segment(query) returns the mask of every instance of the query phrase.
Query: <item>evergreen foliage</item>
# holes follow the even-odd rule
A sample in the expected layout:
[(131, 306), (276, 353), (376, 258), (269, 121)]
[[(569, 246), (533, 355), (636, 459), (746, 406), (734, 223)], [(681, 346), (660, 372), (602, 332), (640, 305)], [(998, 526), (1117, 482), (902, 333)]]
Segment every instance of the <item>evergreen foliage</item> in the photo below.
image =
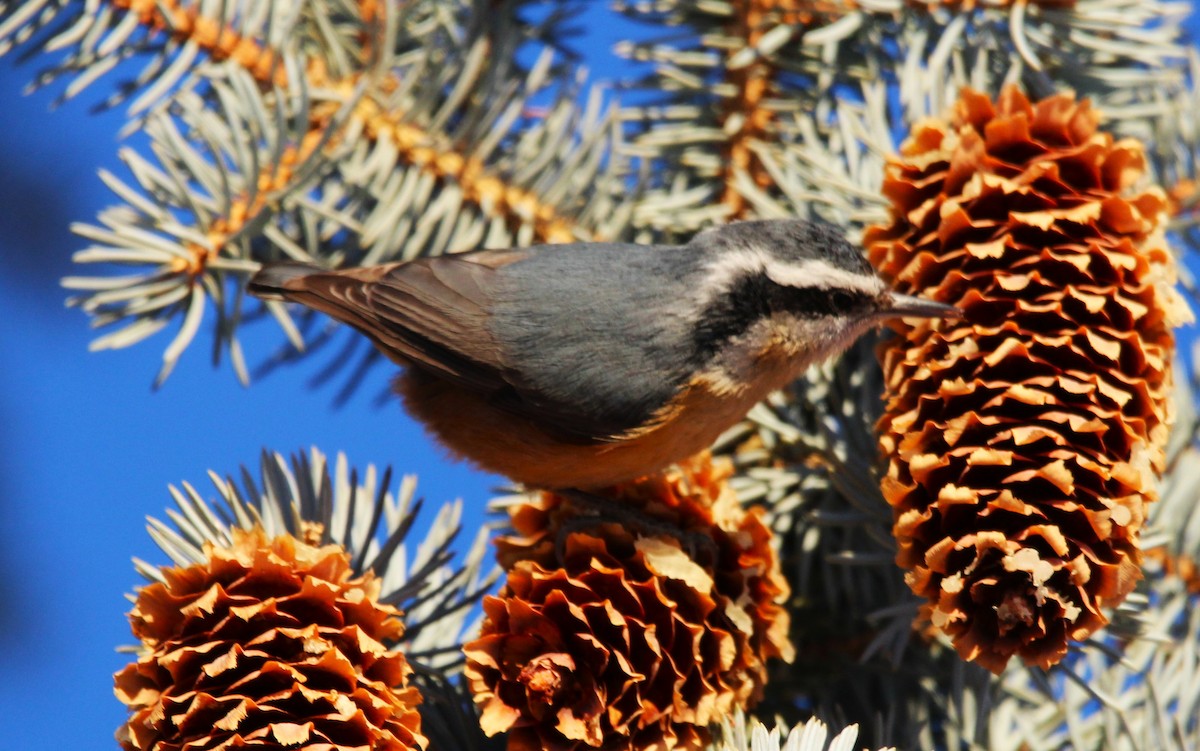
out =
[[(1192, 4), (1166, 1), (615, 0), (609, 11), (635, 20), (648, 34), (614, 50), (637, 64), (628, 80), (596, 81), (580, 65), (576, 2), (543, 0), (0, 0), (0, 50), (50, 62), (33, 84), (60, 86), (63, 100), (99, 90), (100, 107), (123, 107), (149, 146), (121, 151), (127, 175), (100, 174), (115, 202), (94, 220), (77, 224), (80, 271), (62, 282), (100, 332), (93, 350), (164, 342), (160, 383), (206, 327), (242, 382), (310, 356), (324, 358), (346, 397), (377, 354), (324, 319), (246, 296), (245, 280), (264, 263), (287, 258), (340, 268), (490, 247), (591, 240), (676, 241), (710, 225), (751, 217), (810, 216), (843, 225), (858, 240), (867, 226), (887, 224), (891, 204), (883, 189), (887, 161), (922, 120), (942, 117), (967, 85), (993, 98), (1015, 83), (1036, 100), (1064, 90), (1091, 100), (1107, 131), (1142, 142), (1150, 184), (1162, 185), (1168, 196), (1170, 240), (1189, 305), (1199, 302), (1190, 270), (1200, 250), (1200, 52), (1183, 32)], [(758, 406), (714, 448), (736, 468), (731, 482), (742, 504), (763, 507), (789, 585), (794, 664), (773, 663), (755, 718), (731, 717), (714, 734), (713, 751), (872, 747), (960, 749), (1200, 749), (1200, 454), (1195, 445), (1199, 380), (1182, 356), (1175, 372), (1174, 423), (1159, 494), (1142, 532), (1144, 579), (1100, 630), (1047, 670), (1012, 659), (998, 676), (961, 659), (945, 637), (913, 626), (920, 606), (897, 566), (892, 512), (880, 491), (875, 427), (881, 413), (882, 373), (869, 340)], [(352, 471), (341, 457), (331, 473), (322, 457), (264, 457), (259, 479), (244, 471), (241, 486), (213, 474), (216, 502), (188, 486), (172, 491), (177, 507), (150, 530), (177, 567), (200, 562), (205, 543), (227, 544), (232, 527), (263, 526), (269, 535), (304, 534), (303, 521), (321, 524), (320, 542), (346, 546), (356, 575), (370, 568), (382, 579), (383, 601), (405, 611), (404, 647), (423, 695), (422, 720), (432, 749), (497, 748), (504, 738), (484, 738), (461, 677), (461, 647), (477, 630), (475, 605), (497, 579), (485, 573), (484, 529), (462, 567), (447, 552), (460, 527), (460, 508), (444, 508), (414, 553), (403, 544), (413, 525), (412, 484)], [(244, 352), (241, 324), (266, 318), (281, 330), (276, 351)], [(829, 742), (813, 717), (842, 732)], [(139, 563), (140, 574), (161, 582), (157, 567)]]

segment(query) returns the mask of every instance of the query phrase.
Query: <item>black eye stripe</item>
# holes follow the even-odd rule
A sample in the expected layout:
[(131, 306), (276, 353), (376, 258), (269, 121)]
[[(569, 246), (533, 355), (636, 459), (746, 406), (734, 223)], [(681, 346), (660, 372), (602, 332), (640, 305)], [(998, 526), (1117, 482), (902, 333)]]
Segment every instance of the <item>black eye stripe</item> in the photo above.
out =
[(800, 288), (775, 285), (770, 292), (769, 308), (771, 312), (786, 312), (805, 318), (848, 314), (865, 305), (870, 297), (864, 293), (845, 289), (811, 288)]
[(788, 313), (803, 318), (815, 318), (847, 314), (868, 304), (872, 296), (864, 292), (842, 288), (796, 287), (781, 285), (771, 280), (764, 274), (748, 274), (735, 282), (728, 291), (715, 297), (705, 309), (694, 333), (697, 356), (703, 362), (712, 356), (727, 341), (744, 333), (757, 321), (776, 313)]

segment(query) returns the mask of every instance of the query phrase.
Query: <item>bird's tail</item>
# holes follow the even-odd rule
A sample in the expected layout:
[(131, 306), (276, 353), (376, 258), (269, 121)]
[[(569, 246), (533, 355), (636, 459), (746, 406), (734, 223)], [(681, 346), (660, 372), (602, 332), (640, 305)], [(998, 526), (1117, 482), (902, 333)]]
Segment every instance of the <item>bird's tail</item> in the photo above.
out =
[(355, 267), (339, 270), (327, 270), (315, 265), (291, 261), (267, 264), (250, 279), (247, 289), (251, 294), (265, 300), (281, 300), (301, 304), (326, 314), (339, 321), (357, 328), (370, 336), (378, 326), (377, 317), (372, 310), (367, 290), (375, 281), (400, 263), (362, 268)]
[(322, 272), (321, 268), (311, 264), (291, 261), (268, 264), (261, 269), (250, 279), (246, 290), (257, 297), (267, 300), (281, 300), (290, 299), (292, 293), (302, 288), (295, 282), (312, 274)]

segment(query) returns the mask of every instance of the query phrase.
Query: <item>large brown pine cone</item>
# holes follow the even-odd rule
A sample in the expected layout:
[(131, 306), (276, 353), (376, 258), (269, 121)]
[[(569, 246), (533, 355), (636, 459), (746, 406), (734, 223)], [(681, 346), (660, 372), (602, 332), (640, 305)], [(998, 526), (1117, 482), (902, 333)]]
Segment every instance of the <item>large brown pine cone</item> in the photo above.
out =
[(1140, 576), (1138, 536), (1164, 460), (1173, 347), (1172, 328), (1190, 315), (1174, 288), (1174, 261), (1164, 241), (1165, 195), (1158, 187), (1140, 187), (1146, 169), (1141, 143), (1100, 131), (1098, 114), (1085, 102), (1063, 93), (1033, 104), (1012, 86), (994, 103), (981, 93), (965, 90), (949, 118), (920, 123), (888, 166), (883, 191), (893, 204), (891, 225), (869, 228), (864, 239), (873, 262), (898, 290), (958, 305), (966, 312), (963, 320), (898, 326), (899, 334), (880, 349), (888, 391), (879, 442), (889, 465), (882, 490), (894, 509), (899, 561), (913, 590), (929, 600), (926, 615), (953, 640), (960, 654), (998, 673), (1015, 653), (1034, 665), (1051, 666), (1066, 653), (1068, 640), (1080, 640), (1107, 622), (1101, 609), (1125, 598)]
[(377, 602), (381, 581), (370, 573), (353, 579), (349, 555), (338, 545), (317, 547), (285, 535), (269, 541), (261, 530), (234, 529), (231, 548), (205, 547), (206, 562), (188, 567), (163, 569), (164, 581), (141, 588), (129, 619), (144, 648), (137, 661), (115, 675), (115, 693), (133, 712), (116, 736), (125, 750), (198, 751), (251, 747), (408, 751), (427, 747), (416, 708), (422, 697), (407, 681), (411, 670), (402, 652), (384, 645), (399, 640), (404, 631), (396, 608)]
[[(468, 678), (488, 734), (507, 732), (509, 749), (700, 749), (708, 740), (707, 726), (738, 707), (746, 707), (762, 696), (768, 657), (792, 658), (787, 612), (782, 603), (788, 592), (771, 545), (771, 535), (757, 511), (744, 511), (726, 482), (731, 470), (726, 462), (712, 463), (707, 454), (661, 476), (612, 489), (613, 518), (591, 516), (560, 496), (544, 493), (509, 509), (516, 533), (499, 541), (499, 556), (509, 575), (502, 593), (484, 600), (486, 619), (480, 638), (465, 646)], [(620, 510), (628, 508), (641, 518), (619, 521)]]

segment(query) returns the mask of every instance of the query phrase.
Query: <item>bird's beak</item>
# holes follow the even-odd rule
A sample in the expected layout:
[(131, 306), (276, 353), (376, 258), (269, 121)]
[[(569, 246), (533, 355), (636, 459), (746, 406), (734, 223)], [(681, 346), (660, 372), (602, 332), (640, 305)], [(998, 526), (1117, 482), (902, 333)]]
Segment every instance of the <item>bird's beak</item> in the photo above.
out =
[(892, 292), (890, 299), (890, 305), (880, 310), (881, 315), (888, 318), (903, 317), (949, 318), (962, 317), (963, 313), (959, 308), (931, 300)]

